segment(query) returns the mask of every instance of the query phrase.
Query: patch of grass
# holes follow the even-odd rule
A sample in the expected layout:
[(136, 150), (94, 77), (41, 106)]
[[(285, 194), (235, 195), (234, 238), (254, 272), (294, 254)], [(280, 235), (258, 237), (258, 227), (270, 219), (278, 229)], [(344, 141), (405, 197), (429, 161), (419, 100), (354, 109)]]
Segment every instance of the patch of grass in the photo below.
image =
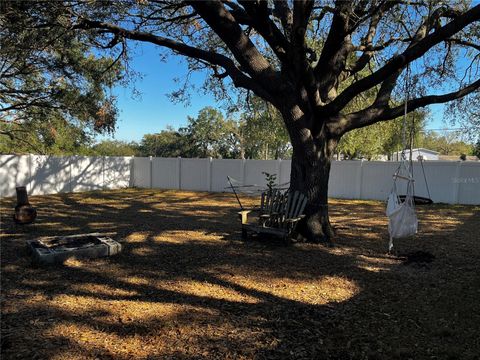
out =
[[(241, 241), (236, 202), (233, 195), (169, 191), (127, 189), (127, 190), (30, 197), (39, 214), (35, 225), (16, 226), (11, 219), (13, 199), (3, 199), (1, 203), (2, 329), (2, 359), (288, 359), (477, 359), (480, 352), (480, 279), (479, 207), (439, 205), (419, 208), (420, 230), (416, 239), (397, 241), (399, 256), (386, 255), (387, 225), (382, 202), (331, 200), (332, 221), (338, 230), (335, 248), (299, 243), (286, 247), (271, 241)], [(24, 241), (36, 237), (105, 231), (122, 243), (124, 250), (117, 257), (91, 260), (70, 259), (65, 264), (51, 267), (33, 267)], [(416, 252), (432, 254), (435, 258), (421, 266), (405, 265), (405, 255)], [(251, 207), (258, 199), (243, 199)]]

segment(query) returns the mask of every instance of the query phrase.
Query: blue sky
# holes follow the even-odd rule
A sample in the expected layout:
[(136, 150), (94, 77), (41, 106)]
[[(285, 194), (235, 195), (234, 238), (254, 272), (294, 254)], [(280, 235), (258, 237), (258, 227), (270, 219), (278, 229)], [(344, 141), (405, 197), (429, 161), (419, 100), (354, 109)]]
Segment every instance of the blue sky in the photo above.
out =
[[(155, 46), (150, 44), (137, 44), (130, 65), (132, 70), (141, 74), (134, 82), (135, 88), (140, 92), (140, 96), (133, 96), (133, 87), (118, 86), (112, 90), (113, 95), (117, 96), (118, 106), (120, 111), (117, 130), (113, 136), (114, 139), (128, 141), (140, 141), (144, 134), (159, 132), (170, 125), (176, 128), (186, 125), (188, 116), (196, 116), (201, 108), (208, 106), (220, 107), (212, 95), (194, 92), (192, 94), (190, 104), (174, 103), (168, 98), (167, 94), (179, 89), (179, 84), (175, 83), (174, 78), (184, 76), (187, 68), (187, 63), (178, 56), (171, 56), (163, 63)], [(442, 114), (443, 104), (430, 107), (430, 120), (426, 128), (435, 129), (446, 127), (442, 120)], [(205, 77), (203, 73), (197, 72), (192, 77), (192, 83), (198, 86), (202, 84)], [(97, 140), (111, 139), (111, 136), (97, 136)]]
[[(188, 116), (196, 116), (201, 108), (208, 106), (217, 106), (213, 96), (192, 92), (190, 104), (174, 103), (166, 95), (180, 88), (179, 84), (174, 81), (174, 77), (180, 77), (186, 74), (187, 64), (178, 56), (170, 56), (166, 62), (161, 62), (158, 50), (152, 44), (139, 44), (136, 48), (130, 64), (131, 69), (142, 76), (135, 77), (134, 86), (141, 96), (133, 96), (133, 86), (129, 87), (118, 86), (111, 90), (117, 98), (119, 113), (119, 119), (114, 138), (120, 140), (133, 141), (139, 141), (144, 134), (158, 132), (170, 125), (177, 128), (186, 124)], [(192, 83), (196, 85), (202, 84), (205, 77), (203, 73), (197, 72), (192, 77)], [(100, 136), (96, 139), (111, 138), (107, 136)]]

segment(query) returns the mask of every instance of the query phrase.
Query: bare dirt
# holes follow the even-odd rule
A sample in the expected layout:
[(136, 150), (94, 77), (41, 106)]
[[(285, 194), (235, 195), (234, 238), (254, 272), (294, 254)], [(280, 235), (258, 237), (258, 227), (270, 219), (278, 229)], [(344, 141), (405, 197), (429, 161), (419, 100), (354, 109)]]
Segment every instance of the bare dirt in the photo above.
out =
[[(1, 243), (2, 359), (359, 359), (480, 359), (480, 206), (433, 205), (419, 208), (420, 230), (415, 239), (397, 241), (397, 255), (387, 255), (387, 223), (382, 202), (331, 200), (332, 221), (338, 232), (335, 247), (299, 243), (289, 246), (270, 240), (241, 241), (234, 195), (129, 189), (125, 190), (30, 197), (30, 203), (39, 210), (36, 223), (28, 225), (15, 225), (12, 219), (14, 199), (3, 199), (0, 204), (2, 219)], [(91, 260), (70, 259), (63, 265), (35, 268), (26, 249), (25, 240), (38, 237), (103, 232), (122, 243), (123, 252), (115, 257)], [(257, 200), (244, 200), (252, 206)]]

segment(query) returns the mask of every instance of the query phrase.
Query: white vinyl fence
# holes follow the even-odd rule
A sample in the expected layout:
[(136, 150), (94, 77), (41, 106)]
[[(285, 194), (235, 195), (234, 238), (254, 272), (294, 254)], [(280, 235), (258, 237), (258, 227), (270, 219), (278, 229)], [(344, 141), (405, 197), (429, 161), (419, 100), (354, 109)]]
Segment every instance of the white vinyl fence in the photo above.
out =
[[(255, 184), (265, 186), (266, 182), (264, 172), (276, 174), (278, 183), (282, 184), (289, 181), (291, 160), (243, 160), (164, 158), (96, 157), (71, 156), (67, 157), (54, 157), (31, 155), (20, 156), (10, 155), (0, 155), (0, 196), (11, 196), (15, 195), (15, 186), (26, 185), (29, 194), (34, 195), (106, 189), (115, 189), (133, 186), (141, 188), (172, 189), (219, 192), (228, 191), (227, 175), (244, 184)], [(398, 165), (398, 162), (364, 161), (333, 161), (329, 185), (329, 195), (336, 198), (385, 200), (392, 187), (392, 175)], [(424, 166), (431, 196), (434, 202), (480, 205), (480, 162), (426, 161)], [(414, 162), (415, 191), (417, 195), (427, 197), (428, 195), (420, 163)]]
[[(291, 160), (190, 159), (176, 158), (134, 158), (133, 167), (133, 185), (142, 188), (173, 189), (217, 192), (228, 191), (227, 175), (246, 185), (253, 184), (265, 186), (266, 182), (264, 172), (277, 175), (277, 182), (281, 184), (289, 181)], [(385, 200), (391, 190), (393, 180), (392, 176), (399, 162), (369, 161), (334, 161), (332, 165), (329, 184), (329, 195), (336, 198)], [(480, 162), (424, 161), (425, 172), (431, 197), (434, 202), (457, 204), (480, 204)], [(420, 163), (414, 161), (415, 192), (418, 196), (428, 197), (428, 193)], [(398, 180), (399, 188), (402, 192), (402, 181)]]
[(59, 157), (38, 155), (25, 155), (21, 156), (11, 155), (0, 155), (0, 196), (15, 196), (15, 186), (26, 186), (29, 195), (38, 195), (95, 190), (124, 188), (132, 185), (131, 174), (132, 157), (94, 157), (72, 156)]

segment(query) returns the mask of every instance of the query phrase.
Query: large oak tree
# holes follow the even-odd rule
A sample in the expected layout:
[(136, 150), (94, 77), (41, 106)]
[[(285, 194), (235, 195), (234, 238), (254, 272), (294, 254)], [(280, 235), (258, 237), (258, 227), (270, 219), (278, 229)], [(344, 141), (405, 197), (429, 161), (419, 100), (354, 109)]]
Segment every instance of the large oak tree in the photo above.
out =
[[(394, 119), (408, 112), (436, 103), (454, 102), (458, 106), (467, 104), (470, 111), (478, 98), (479, 79), (478, 75), (480, 21), (480, 5), (473, 6), (464, 1), (357, 0), (353, 1), (271, 0), (242, 1), (224, 0), (192, 1), (134, 0), (118, 2), (63, 2), (64, 10), (50, 26), (68, 28), (87, 38), (99, 48), (122, 49), (130, 42), (147, 42), (188, 59), (190, 71), (209, 71), (212, 76), (211, 90), (219, 91), (226, 83), (249, 91), (273, 105), (282, 116), (293, 147), (291, 187), (308, 195), (307, 215), (302, 232), (311, 242), (329, 238), (334, 234), (329, 222), (327, 197), (330, 163), (340, 138), (351, 130)], [(404, 105), (405, 84), (408, 79), (409, 101)], [(351, 110), (351, 102), (362, 105)]]

